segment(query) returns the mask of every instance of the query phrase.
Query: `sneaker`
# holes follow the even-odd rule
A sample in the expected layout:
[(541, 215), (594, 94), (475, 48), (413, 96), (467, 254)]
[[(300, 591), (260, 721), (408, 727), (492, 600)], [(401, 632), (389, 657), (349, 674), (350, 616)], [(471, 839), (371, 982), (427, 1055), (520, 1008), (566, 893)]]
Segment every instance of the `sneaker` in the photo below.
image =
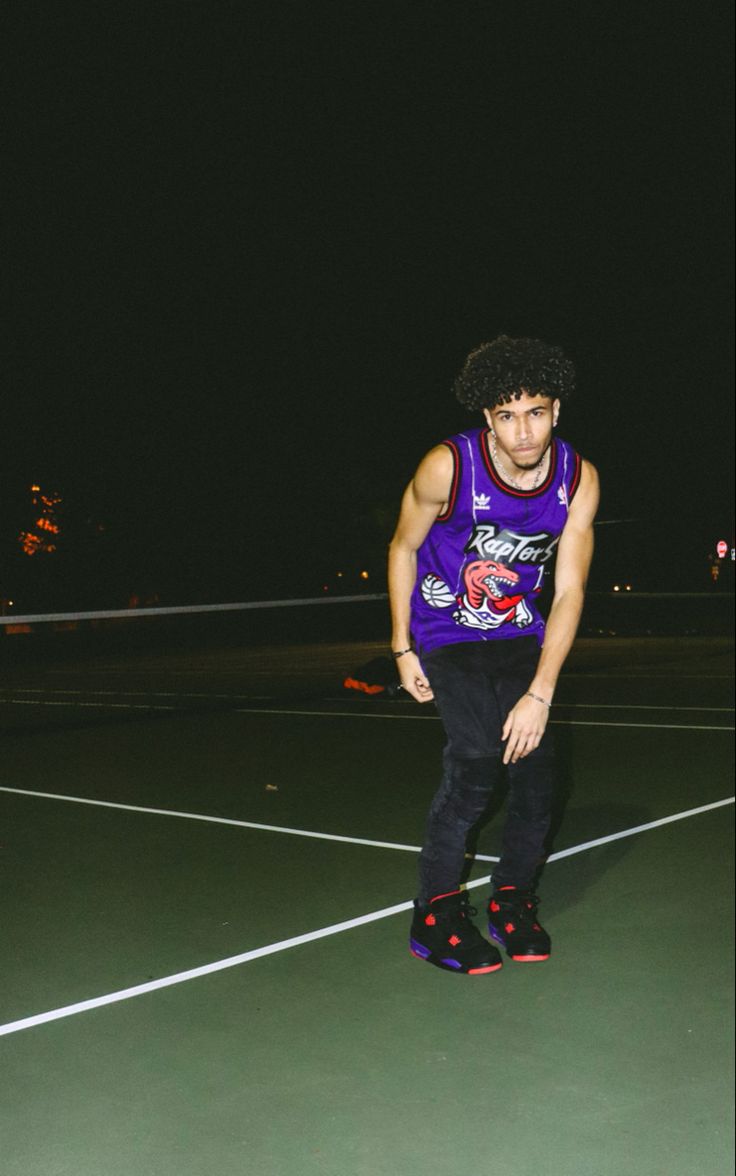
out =
[(493, 893), (488, 906), (488, 927), (491, 938), (504, 947), (510, 958), (519, 961), (541, 961), (549, 958), (551, 951), (550, 937), (537, 921), (536, 912), (539, 899), (531, 893), (512, 887), (503, 887)]
[(467, 894), (459, 890), (432, 899), (427, 906), (415, 902), (415, 912), (411, 928), (410, 949), (413, 955), (443, 969), (468, 974), (478, 974), (496, 971), (502, 967), (502, 959), (496, 948), (487, 942), (472, 922), (470, 916), (477, 914), (476, 908), (470, 907)]

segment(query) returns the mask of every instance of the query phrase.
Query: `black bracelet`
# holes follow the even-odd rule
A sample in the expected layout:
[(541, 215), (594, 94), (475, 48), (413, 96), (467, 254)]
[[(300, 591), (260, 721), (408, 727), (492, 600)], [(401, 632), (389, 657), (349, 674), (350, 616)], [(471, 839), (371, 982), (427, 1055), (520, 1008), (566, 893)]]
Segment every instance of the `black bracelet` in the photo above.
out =
[(404, 650), (396, 651), (391, 651), (392, 658), (397, 659), (405, 654), (413, 651), (414, 650), (410, 647)]

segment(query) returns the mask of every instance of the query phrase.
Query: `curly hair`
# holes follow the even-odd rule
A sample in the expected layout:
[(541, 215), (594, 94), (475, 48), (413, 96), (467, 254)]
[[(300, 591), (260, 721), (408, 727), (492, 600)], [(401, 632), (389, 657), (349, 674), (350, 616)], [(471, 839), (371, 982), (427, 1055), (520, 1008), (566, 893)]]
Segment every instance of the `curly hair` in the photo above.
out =
[(468, 355), (462, 370), (454, 383), (454, 392), (461, 404), (472, 410), (491, 408), (518, 398), (523, 394), (548, 396), (562, 400), (566, 400), (575, 389), (575, 369), (559, 347), (551, 346), (539, 340), (526, 338), (515, 339), (502, 335), (492, 341), (482, 344)]

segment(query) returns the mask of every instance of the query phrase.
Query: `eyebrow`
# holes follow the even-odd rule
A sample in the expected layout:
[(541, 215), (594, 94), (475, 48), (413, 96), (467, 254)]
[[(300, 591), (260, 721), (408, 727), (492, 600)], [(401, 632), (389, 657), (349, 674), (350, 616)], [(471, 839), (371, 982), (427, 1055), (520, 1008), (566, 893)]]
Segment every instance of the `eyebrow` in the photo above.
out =
[(491, 412), (504, 413), (512, 413), (512, 415), (525, 415), (531, 412), (548, 407), (541, 403), (531, 406), (530, 408), (521, 410), (515, 414), (509, 405), (500, 405), (495, 407)]

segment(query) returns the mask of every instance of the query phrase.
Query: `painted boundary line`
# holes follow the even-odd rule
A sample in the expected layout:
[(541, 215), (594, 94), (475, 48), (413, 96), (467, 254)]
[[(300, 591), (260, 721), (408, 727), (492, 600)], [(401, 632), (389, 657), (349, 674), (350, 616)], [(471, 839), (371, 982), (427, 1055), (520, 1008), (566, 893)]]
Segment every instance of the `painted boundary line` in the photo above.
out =
[[(439, 716), (433, 715), (395, 714), (309, 710), (254, 707), (238, 707), (230, 710), (231, 714), (261, 714), (275, 716), (322, 717), (326, 718), (335, 717), (342, 718), (427, 721), (440, 722)], [(98, 710), (117, 709), (147, 711), (163, 711), (184, 716), (191, 712), (173, 705), (149, 703), (145, 704), (104, 702), (22, 699), (0, 699), (0, 705), (12, 705), (69, 708), (89, 708)], [(720, 725), (620, 722), (566, 719), (549, 719), (549, 725), (562, 725), (568, 727), (612, 727), (632, 729), (714, 731), (735, 731), (735, 726)], [(632, 709), (621, 706), (612, 709)], [(682, 708), (687, 710), (708, 708)]]
[(394, 914), (411, 909), (413, 904), (410, 900), (350, 920), (261, 947), (227, 958), (154, 980), (12, 1022), (0, 1026), (0, 1036), (6, 1035), (142, 995), (233, 967), (257, 959), (388, 917)]
[[(406, 720), (440, 722), (439, 715), (430, 715), (373, 713), (249, 707), (237, 707), (231, 713), (239, 714), (266, 714), (274, 716), (294, 715), (305, 717), (344, 717), (365, 719)], [(716, 725), (643, 723), (549, 719), (550, 725), (623, 728), (636, 728), (662, 730), (726, 731), (733, 732), (735, 726)]]
[[(280, 608), (308, 605), (388, 601), (388, 594), (383, 592), (352, 595), (217, 603), (194, 605), (95, 610), (56, 613), (8, 615), (2, 618), (2, 626), (27, 623), (70, 622), (82, 620), (113, 619), (124, 619), (155, 616), (159, 617)], [(691, 599), (712, 601), (712, 594), (703, 592), (634, 592), (623, 594), (591, 591), (586, 594), (590, 598), (607, 598), (612, 601), (620, 602), (641, 599)], [(733, 597), (734, 593), (723, 593), (722, 599)], [(597, 520), (596, 526), (603, 525)]]
[(242, 602), (223, 603), (202, 605), (148, 607), (130, 609), (100, 610), (39, 614), (9, 615), (2, 618), (1, 624), (5, 626), (25, 623), (34, 624), (112, 619), (121, 620), (134, 620), (138, 617), (161, 617), (245, 611), (343, 603), (375, 602), (387, 600), (387, 593), (367, 594), (357, 596), (341, 596)]
[[(0, 696), (0, 703), (19, 705), (78, 705), (133, 706), (127, 703), (108, 703), (100, 704), (76, 701), (77, 698), (161, 698), (245, 702), (258, 700), (253, 694), (175, 691), (107, 690), (15, 687), (7, 693), (22, 695), (58, 695), (74, 698), (70, 703), (37, 699), (24, 699)], [(704, 712), (734, 714), (733, 706), (668, 705), (623, 703), (603, 704), (559, 701), (552, 704), (554, 710), (600, 710), (633, 711), (643, 710), (659, 712)], [(275, 700), (274, 696), (257, 696), (266, 701)], [(169, 704), (165, 709), (177, 709), (175, 705)]]
[[(20, 795), (34, 798), (55, 800), (142, 814), (181, 818), (196, 821), (298, 836), (315, 839), (419, 853), (422, 846), (394, 843), (278, 826), (210, 815), (144, 806), (138, 806), (89, 798), (0, 786), (0, 792)], [(477, 860), (497, 862), (499, 858), (476, 855)]]
[(79, 701), (70, 702), (63, 700), (11, 699), (2, 699), (0, 702), (6, 705), (40, 706), (49, 707), (72, 707), (102, 709), (132, 709), (136, 710), (177, 712), (181, 709), (173, 705), (149, 703), (142, 704), (134, 703), (101, 702)]
[(681, 820), (723, 807), (734, 804), (736, 797), (727, 798), (649, 822), (617, 833), (604, 836), (570, 848), (552, 853), (547, 859), (548, 863), (560, 860), (602, 845), (606, 844)]
[[(376, 921), (412, 909), (413, 901), (406, 901), (362, 916), (258, 948), (208, 964), (83, 1001), (0, 1025), (0, 1037), (138, 996), (220, 971)], [(709, 811), (733, 804), (735, 797), (731, 797), (663, 818), (563, 850), (550, 856), (549, 862), (584, 852), (592, 848)], [(473, 889), (488, 884), (490, 875), (469, 882), (466, 889)]]

